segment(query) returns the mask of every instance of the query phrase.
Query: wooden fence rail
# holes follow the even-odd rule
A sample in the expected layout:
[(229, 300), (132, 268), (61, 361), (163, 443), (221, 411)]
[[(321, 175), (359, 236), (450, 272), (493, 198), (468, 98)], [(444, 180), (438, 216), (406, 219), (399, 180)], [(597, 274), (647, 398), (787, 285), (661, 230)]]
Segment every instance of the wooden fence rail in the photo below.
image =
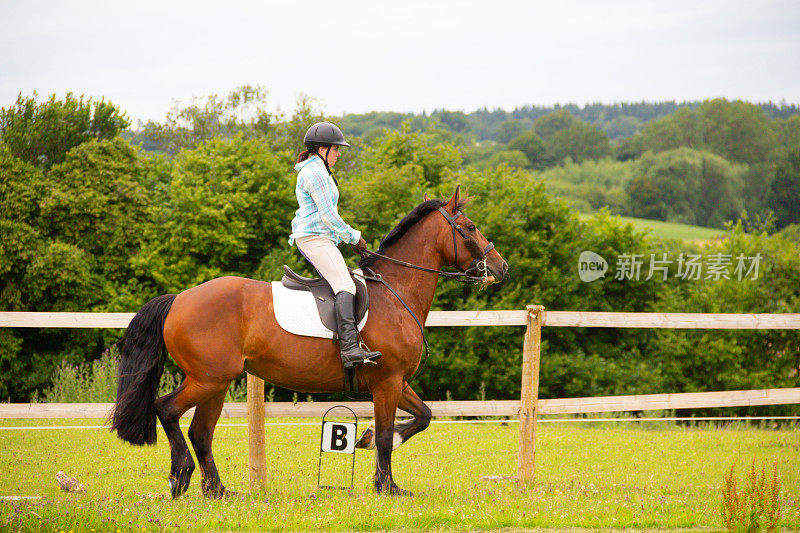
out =
[[(538, 400), (539, 415), (587, 414), (591, 413), (731, 407), (766, 405), (800, 404), (800, 388), (639, 395)], [(28, 404), (0, 403), (0, 419), (58, 419), (107, 418), (114, 403), (40, 403)], [(492, 401), (427, 401), (434, 418), (447, 417), (519, 417), (521, 403), (519, 400), (496, 400)], [(361, 418), (373, 417), (373, 403), (368, 401), (353, 402), (264, 402), (264, 415), (268, 418), (320, 418), (333, 405), (344, 405), (350, 408)], [(221, 418), (246, 418), (248, 414), (247, 402), (229, 402), (224, 404)], [(189, 419), (194, 413), (193, 407), (182, 416)]]
[[(800, 314), (716, 314), (694, 313), (647, 313), (542, 311), (542, 326), (557, 327), (663, 328), (710, 329), (800, 329)], [(0, 312), (0, 327), (65, 328), (126, 328), (135, 313), (77, 313), (67, 312), (49, 313), (27, 312)], [(509, 310), (504, 311), (431, 311), (426, 321), (426, 327), (459, 326), (528, 326), (528, 310)]]

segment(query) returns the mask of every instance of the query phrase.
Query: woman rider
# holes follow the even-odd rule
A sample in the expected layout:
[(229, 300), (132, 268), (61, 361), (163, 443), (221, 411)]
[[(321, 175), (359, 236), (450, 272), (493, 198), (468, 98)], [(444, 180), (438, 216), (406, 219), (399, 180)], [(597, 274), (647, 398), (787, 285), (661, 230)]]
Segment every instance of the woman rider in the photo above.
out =
[(337, 205), (339, 197), (337, 183), (330, 171), (340, 155), (340, 146), (349, 146), (339, 128), (330, 122), (325, 121), (311, 125), (303, 139), (307, 149), (299, 154), (295, 168), (298, 174), (295, 192), (299, 205), (293, 220), (289, 244), (296, 244), (302, 254), (331, 286), (335, 295), (335, 309), (342, 362), (345, 368), (364, 363), (375, 363), (382, 353), (363, 350), (358, 341), (358, 330), (354, 316), (355, 286), (342, 256), (337, 247), (341, 241), (354, 245), (358, 251), (366, 250), (366, 243), (359, 231), (346, 224), (339, 215)]

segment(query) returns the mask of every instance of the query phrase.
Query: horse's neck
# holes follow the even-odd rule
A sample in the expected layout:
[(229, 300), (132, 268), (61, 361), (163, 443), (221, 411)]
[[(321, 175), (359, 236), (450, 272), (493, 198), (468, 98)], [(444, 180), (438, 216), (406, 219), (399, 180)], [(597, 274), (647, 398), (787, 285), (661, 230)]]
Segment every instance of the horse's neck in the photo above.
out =
[[(422, 271), (381, 259), (375, 264), (375, 269), (401, 297), (423, 324), (430, 310), (437, 285), (438, 277), (436, 273)], [(425, 242), (415, 245), (411, 239), (410, 242), (399, 242), (386, 251), (387, 256), (421, 267), (438, 270), (442, 268), (442, 258), (436, 253), (432, 242)]]

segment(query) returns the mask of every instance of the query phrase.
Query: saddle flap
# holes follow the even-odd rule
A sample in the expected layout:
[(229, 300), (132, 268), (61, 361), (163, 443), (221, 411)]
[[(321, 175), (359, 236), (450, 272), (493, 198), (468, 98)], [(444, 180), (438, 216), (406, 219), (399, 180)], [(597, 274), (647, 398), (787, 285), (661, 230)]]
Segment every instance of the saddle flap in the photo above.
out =
[[(334, 305), (334, 295), (333, 290), (324, 278), (307, 278), (299, 275), (286, 265), (284, 265), (284, 275), (280, 282), (286, 289), (307, 291), (312, 293), (321, 321), (326, 328), (335, 333), (338, 329)], [(365, 281), (359, 276), (363, 276), (361, 269), (355, 271), (349, 270), (356, 287), (355, 308), (354, 314), (356, 323), (360, 323), (366, 314), (369, 307), (369, 298)]]

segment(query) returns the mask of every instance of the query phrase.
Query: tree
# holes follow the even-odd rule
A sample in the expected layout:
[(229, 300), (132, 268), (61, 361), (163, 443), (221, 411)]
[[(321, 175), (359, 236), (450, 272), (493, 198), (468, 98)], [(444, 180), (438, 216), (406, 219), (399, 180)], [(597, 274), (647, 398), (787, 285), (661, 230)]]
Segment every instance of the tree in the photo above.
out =
[(800, 116), (796, 115), (787, 119), (777, 120), (773, 121), (772, 125), (776, 135), (777, 141), (784, 150), (788, 150), (796, 148), (800, 148)]
[(459, 150), (451, 144), (439, 142), (430, 134), (411, 131), (409, 124), (405, 123), (399, 132), (386, 130), (367, 147), (361, 155), (361, 162), (351, 170), (340, 174), (340, 212), (347, 222), (366, 233), (364, 238), (376, 245), (380, 238), (387, 234), (411, 208), (419, 202), (425, 192), (436, 187), (444, 180), (459, 171), (462, 160)]
[(767, 117), (761, 108), (752, 104), (740, 101), (730, 102), (724, 99), (716, 99), (703, 102), (696, 111), (686, 108), (680, 109), (673, 114), (644, 125), (639, 134), (635, 135), (626, 146), (625, 155), (637, 157), (647, 151), (658, 152), (684, 147), (709, 151), (732, 161), (753, 165), (770, 161), (773, 154), (776, 137)]
[(554, 163), (559, 163), (569, 157), (576, 162), (592, 159), (597, 159), (611, 155), (611, 146), (607, 135), (597, 127), (583, 122), (573, 117), (566, 108), (539, 118), (534, 124), (534, 128), (544, 141), (548, 160)]
[(14, 106), (0, 109), (0, 138), (14, 156), (29, 163), (46, 168), (63, 161), (68, 151), (82, 143), (92, 139), (112, 139), (128, 126), (129, 122), (125, 115), (110, 102), (87, 100), (82, 96), (77, 98), (70, 92), (61, 100), (56, 99), (56, 95), (52, 95), (48, 101), (41, 103), (36, 102), (38, 95), (34, 92), (32, 97), (24, 97), (20, 93)]
[(266, 255), (286, 249), (291, 220), (296, 208), (291, 154), (275, 154), (265, 139), (246, 139), (240, 135), (230, 139), (214, 139), (200, 144), (194, 149), (183, 151), (176, 156), (171, 171), (171, 179), (163, 200), (155, 212), (144, 236), (146, 243), (134, 262), (139, 275), (153, 280), (158, 292), (176, 292), (223, 275), (253, 275)]
[(800, 222), (800, 147), (790, 151), (784, 159), (779, 163), (771, 186), (768, 205), (774, 211), (778, 228), (782, 228), (786, 226)]
[(400, 168), (407, 164), (415, 164), (421, 167), (424, 181), (431, 185), (438, 185), (448, 172), (461, 166), (462, 157), (458, 149), (453, 144), (438, 142), (432, 135), (418, 132), (412, 132), (409, 124), (405, 123), (400, 131), (386, 131), (384, 135), (376, 139), (365, 151), (363, 164), (366, 169), (387, 168)]
[(66, 155), (64, 162), (51, 168), (48, 174), (49, 189), (40, 200), (41, 218), (40, 222), (43, 235), (75, 246), (95, 259), (92, 263), (93, 270), (107, 282), (124, 283), (132, 276), (129, 261), (140, 245), (140, 235), (134, 229), (144, 226), (155, 191), (147, 191), (136, 149), (119, 137), (109, 140), (93, 140), (77, 146)]
[(502, 122), (498, 127), (496, 136), (495, 138), (497, 142), (506, 144), (526, 131), (529, 128), (520, 120), (514, 119)]
[(595, 160), (612, 155), (611, 146), (607, 135), (597, 127), (589, 124), (578, 122), (566, 129), (554, 133), (546, 143), (547, 149), (547, 158), (552, 161), (561, 162), (568, 158), (576, 162), (580, 162), (588, 160)]
[(640, 160), (637, 174), (627, 187), (630, 204), (630, 212), (633, 216), (712, 227), (722, 227), (726, 221), (734, 219), (740, 214), (743, 206), (742, 192), (743, 188), (742, 177), (748, 167), (733, 165), (717, 155), (683, 148), (655, 154), (647, 154)]
[(526, 155), (518, 150), (503, 150), (495, 153), (490, 157), (486, 163), (485, 168), (492, 168), (503, 165), (513, 168), (521, 169), (528, 168), (530, 164)]
[(457, 133), (464, 133), (470, 131), (470, 124), (465, 114), (461, 111), (438, 111), (431, 114), (431, 116), (436, 118), (450, 130)]
[[(689, 392), (702, 391), (754, 389), (796, 386), (799, 361), (797, 348), (800, 344), (800, 332), (780, 330), (763, 331), (664, 330), (654, 332), (646, 354), (652, 365), (661, 369), (668, 390)], [(800, 259), (796, 245), (779, 234), (770, 234), (765, 230), (745, 232), (742, 220), (728, 228), (725, 238), (707, 243), (701, 251), (705, 258), (716, 256), (729, 257), (728, 277), (707, 278), (705, 269), (699, 279), (690, 281), (674, 278), (669, 291), (665, 292), (659, 305), (663, 312), (718, 313), (788, 313), (796, 311), (800, 305)], [(751, 408), (741, 408), (737, 415), (755, 414)], [(787, 414), (789, 410), (782, 406), (769, 412)]]
[(731, 161), (753, 165), (771, 160), (776, 142), (776, 136), (764, 111), (756, 105), (738, 100), (731, 102), (724, 99), (714, 99), (702, 103), (697, 112), (703, 125), (704, 133), (703, 140), (704, 148)]
[(188, 106), (175, 105), (168, 113), (164, 123), (152, 122), (145, 124), (143, 132), (145, 138), (157, 144), (161, 150), (173, 155), (184, 149), (194, 147), (201, 142), (220, 136), (230, 136), (240, 133), (246, 138), (263, 137), (270, 133), (277, 118), (266, 110), (268, 92), (264, 87), (244, 85), (231, 92), (225, 97), (213, 94), (200, 99), (195, 98)]
[[(8, 148), (0, 143), (0, 200), (4, 208), (0, 216), (0, 307), (6, 310), (33, 311), (77, 311), (132, 310), (115, 308), (120, 293), (140, 289), (136, 280), (131, 280), (130, 257), (138, 248), (144, 212), (148, 209), (150, 199), (142, 185), (136, 150), (117, 136), (110, 140), (91, 140), (74, 147), (64, 155), (64, 161), (45, 171), (14, 156)], [(62, 361), (73, 363), (96, 357), (117, 332), (47, 330), (17, 330), (3, 329), (0, 333), (0, 397), (23, 401), (28, 399), (30, 393), (46, 384), (54, 367)]]
[(603, 127), (610, 139), (615, 139), (631, 137), (636, 133), (642, 122), (638, 119), (632, 116), (620, 115), (607, 122)]
[(546, 159), (546, 147), (544, 142), (534, 131), (528, 131), (518, 136), (508, 143), (508, 150), (517, 150), (525, 154), (530, 168), (539, 169), (544, 168)]
[(538, 118), (534, 123), (534, 130), (543, 140), (548, 141), (558, 132), (566, 130), (575, 124), (579, 122), (567, 109), (561, 109)]

